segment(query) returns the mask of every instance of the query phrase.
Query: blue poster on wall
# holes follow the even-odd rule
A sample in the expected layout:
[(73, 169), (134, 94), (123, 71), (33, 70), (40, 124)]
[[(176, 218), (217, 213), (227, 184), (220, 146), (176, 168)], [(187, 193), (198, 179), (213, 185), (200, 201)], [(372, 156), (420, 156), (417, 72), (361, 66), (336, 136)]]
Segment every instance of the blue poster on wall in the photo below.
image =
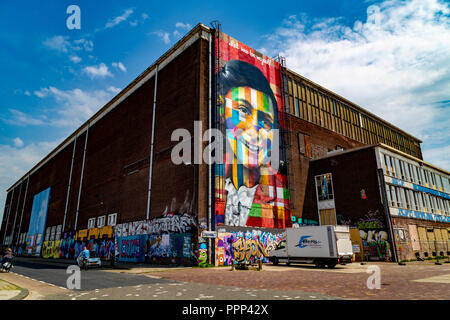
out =
[(52, 188), (48, 188), (43, 191), (35, 195), (33, 199), (32, 209), (31, 214), (29, 228), (27, 238), (27, 254), (39, 256), (41, 249), (43, 241), (45, 227), (50, 196), (50, 189)]
[(135, 236), (118, 237), (117, 241), (118, 245), (118, 250), (119, 254), (118, 259), (119, 261), (136, 262), (144, 262), (145, 258), (145, 248), (147, 237), (147, 235), (133, 235)]

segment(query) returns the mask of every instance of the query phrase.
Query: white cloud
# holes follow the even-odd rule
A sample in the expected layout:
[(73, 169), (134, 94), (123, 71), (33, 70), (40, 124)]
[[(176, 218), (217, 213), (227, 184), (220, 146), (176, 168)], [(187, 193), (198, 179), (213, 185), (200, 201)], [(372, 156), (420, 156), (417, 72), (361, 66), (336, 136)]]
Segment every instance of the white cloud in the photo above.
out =
[(39, 126), (44, 124), (45, 122), (41, 119), (34, 118), (34, 117), (28, 114), (27, 114), (15, 109), (9, 109), (10, 114), (7, 119), (3, 118), (2, 117), (2, 121), (8, 124), (18, 126)]
[(120, 62), (114, 62), (113, 61), (112, 66), (118, 68), (123, 71), (125, 72), (127, 70), (125, 66)]
[(61, 90), (54, 87), (48, 87), (49, 94), (58, 104), (58, 108), (53, 112), (57, 112), (48, 121), (50, 125), (58, 127), (66, 127), (70, 129), (80, 125), (108, 102), (112, 97), (110, 92), (104, 90), (84, 91), (78, 88), (71, 90)]
[(116, 94), (121, 90), (112, 86), (105, 90), (100, 90), (84, 91), (78, 88), (71, 90), (62, 90), (51, 86), (34, 92), (38, 93), (41, 99), (53, 99), (57, 106), (52, 108), (48, 108), (37, 118), (15, 109), (9, 109), (9, 114), (7, 118), (0, 119), (7, 124), (18, 126), (48, 126), (62, 128), (69, 132), (86, 121), (90, 117), (108, 102), (112, 98), (113, 94)]
[(110, 92), (114, 93), (115, 94), (119, 93), (121, 90), (122, 89), (113, 86), (109, 86), (107, 90)]
[(360, 105), (406, 131), (423, 140), (424, 159), (432, 163), (446, 163), (446, 170), (450, 169), (447, 162), (441, 160), (449, 158), (447, 150), (441, 145), (448, 145), (450, 138), (450, 50), (450, 9), (448, 3), (435, 0), (413, 0), (409, 1), (385, 1), (376, 6), (367, 7), (367, 21), (355, 21), (352, 27), (345, 26), (339, 17), (310, 21), (305, 15), (289, 17), (273, 35), (268, 36), (264, 48), (273, 56), (276, 48), (281, 49), (281, 55), (285, 56), (289, 68)]
[(70, 48), (71, 46), (67, 36), (54, 36), (46, 39), (43, 43), (48, 49), (66, 53)]
[[(23, 146), (14, 147), (9, 145), (0, 145), (0, 207), (4, 209), (6, 197), (6, 190), (10, 187), (36, 164), (63, 140), (59, 141), (34, 143)], [(3, 210), (1, 210), (0, 214), (3, 215)]]
[(177, 22), (175, 25), (176, 28), (189, 29), (191, 29), (191, 25), (190, 24), (186, 24), (182, 22)]
[(84, 72), (88, 74), (91, 78), (100, 78), (111, 77), (113, 76), (111, 72), (110, 72), (108, 68), (104, 63), (100, 63), (98, 66), (88, 66), (84, 68)]
[(75, 63), (77, 63), (81, 62), (82, 59), (79, 57), (75, 55), (71, 56), (70, 55), (70, 60)]
[(123, 14), (112, 19), (107, 22), (105, 26), (105, 29), (111, 28), (121, 23), (122, 22), (127, 20), (133, 12), (135, 10), (131, 9), (126, 9)]
[(170, 42), (170, 36), (168, 32), (158, 31), (150, 33), (153, 34), (154, 34), (158, 36), (165, 44), (169, 44)]
[(17, 137), (12, 140), (15, 147), (18, 148), (23, 147), (24, 143), (19, 137)]

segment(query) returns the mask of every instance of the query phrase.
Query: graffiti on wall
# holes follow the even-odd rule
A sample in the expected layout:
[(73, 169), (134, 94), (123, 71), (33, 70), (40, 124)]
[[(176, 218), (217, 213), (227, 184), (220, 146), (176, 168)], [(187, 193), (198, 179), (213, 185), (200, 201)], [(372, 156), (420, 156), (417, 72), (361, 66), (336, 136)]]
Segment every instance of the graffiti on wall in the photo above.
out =
[(118, 260), (120, 261), (143, 262), (145, 259), (145, 247), (146, 235), (136, 235), (134, 236), (119, 237), (117, 241), (118, 243), (118, 253), (119, 251)]
[(357, 225), (358, 229), (380, 229), (384, 228), (384, 224), (382, 220), (381, 216), (378, 210), (373, 210), (375, 211), (370, 211), (362, 218), (358, 220)]
[(279, 133), (284, 126), (283, 104), (279, 63), (256, 52), (251, 48), (219, 32), (215, 44), (221, 53), (221, 65), (217, 66), (216, 71), (221, 90), (217, 95), (221, 105), (216, 116), (223, 129), (224, 142), (223, 147), (223, 164), (215, 164), (216, 196), (215, 202), (216, 224), (232, 226), (249, 226), (273, 228), (282, 228), (291, 227), (292, 223), (289, 207), (290, 195), (287, 186), (286, 167), (278, 168), (285, 155), (279, 152), (283, 137)]
[(268, 253), (266, 251), (264, 246), (258, 238), (257, 240), (251, 239), (246, 239), (240, 238), (232, 244), (234, 253), (234, 259), (235, 263), (240, 264), (250, 264), (255, 263), (263, 257), (268, 257)]
[(188, 233), (178, 233), (176, 234), (148, 235), (147, 246), (146, 252), (148, 256), (149, 262), (161, 264), (175, 264), (192, 265), (191, 257), (192, 255), (191, 249), (192, 241), (192, 235)]
[(261, 259), (264, 263), (268, 263), (268, 253), (276, 248), (277, 245), (284, 235), (283, 233), (279, 234), (275, 234), (256, 230), (244, 232), (226, 232), (218, 233), (218, 237), (215, 242), (216, 246), (216, 260), (219, 265), (231, 265), (235, 260), (235, 263), (254, 263)]
[(199, 266), (203, 266), (207, 264), (208, 262), (207, 242), (199, 242), (198, 247), (199, 247), (198, 252), (198, 264)]
[(175, 233), (186, 233), (195, 231), (197, 225), (195, 216), (185, 213), (183, 214), (167, 214), (159, 218), (154, 218), (150, 220), (146, 220), (124, 223), (116, 226), (116, 236), (121, 237), (133, 235), (152, 234)]
[(42, 250), (41, 254), (43, 258), (52, 258), (57, 259), (61, 257), (62, 257), (62, 253), (60, 249), (61, 245), (61, 241), (44, 241), (42, 246)]

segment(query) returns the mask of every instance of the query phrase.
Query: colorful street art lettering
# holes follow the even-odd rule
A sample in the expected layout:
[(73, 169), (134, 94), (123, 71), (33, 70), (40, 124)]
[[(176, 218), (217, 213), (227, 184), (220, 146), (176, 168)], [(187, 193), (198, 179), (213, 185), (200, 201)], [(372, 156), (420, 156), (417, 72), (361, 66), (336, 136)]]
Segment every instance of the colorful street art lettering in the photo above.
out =
[(119, 237), (117, 243), (118, 241), (118, 249), (119, 253), (118, 260), (120, 261), (143, 262), (145, 259), (145, 249), (146, 235), (138, 235), (136, 236)]
[(265, 249), (263, 244), (259, 240), (247, 239), (247, 240), (241, 238), (233, 243), (234, 259), (235, 263), (242, 264), (251, 264), (255, 263), (263, 257), (268, 257), (268, 254)]
[(195, 231), (197, 227), (196, 216), (185, 213), (183, 214), (167, 214), (163, 217), (146, 220), (124, 223), (116, 226), (116, 236), (120, 237), (132, 235), (150, 234), (175, 233), (186, 233)]
[(257, 230), (252, 230), (245, 232), (228, 232), (218, 233), (215, 243), (216, 260), (218, 265), (231, 265), (235, 260), (235, 263), (256, 263), (260, 258), (264, 264), (268, 262), (267, 256), (270, 251), (275, 249), (278, 243), (283, 238), (283, 233), (279, 234), (275, 234), (268, 232), (264, 232)]

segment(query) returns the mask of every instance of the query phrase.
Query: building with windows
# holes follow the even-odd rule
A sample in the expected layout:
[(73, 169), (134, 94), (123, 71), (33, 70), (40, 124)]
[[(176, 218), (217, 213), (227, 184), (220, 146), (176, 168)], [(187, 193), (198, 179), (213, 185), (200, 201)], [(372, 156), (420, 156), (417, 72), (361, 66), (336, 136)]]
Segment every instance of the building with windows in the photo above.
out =
[(448, 255), (449, 248), (450, 212), (450, 173), (436, 167), (408, 154), (383, 144), (376, 144), (339, 152), (311, 161), (308, 182), (308, 194), (303, 214), (304, 218), (317, 219), (320, 224), (329, 224), (348, 225), (354, 229), (352, 240), (359, 246), (364, 259), (395, 259), (399, 261), (417, 258)]
[[(96, 248), (102, 258), (110, 258), (113, 252), (119, 260), (173, 263), (201, 263), (215, 260), (227, 264), (230, 260), (230, 244), (243, 237), (250, 241), (262, 241), (266, 248), (273, 245), (281, 231), (296, 224), (318, 224), (319, 219), (308, 216), (310, 204), (306, 203), (308, 174), (311, 161), (340, 150), (346, 151), (375, 143), (383, 143), (421, 162), (420, 140), (349, 101), (288, 69), (283, 58), (272, 59), (221, 32), (219, 24), (211, 28), (199, 23), (171, 48), (8, 189), (0, 235), (3, 245), (12, 246), (24, 254), (71, 258), (85, 245)], [(203, 160), (217, 154), (203, 151), (213, 140), (206, 129), (217, 129), (224, 134), (222, 163), (212, 163)], [(280, 153), (278, 164), (271, 157), (273, 151), (255, 144), (257, 133), (268, 146), (278, 146)], [(191, 147), (190, 152), (177, 152), (182, 136), (188, 136), (184, 145)], [(322, 197), (323, 209), (330, 210), (331, 199)], [(206, 237), (204, 231), (217, 231), (216, 238)], [(174, 152), (185, 159), (177, 164), (173, 160)], [(333, 188), (331, 184), (326, 190), (327, 197)], [(181, 130), (181, 136), (174, 136), (175, 130)], [(323, 178), (327, 183), (336, 178)]]

